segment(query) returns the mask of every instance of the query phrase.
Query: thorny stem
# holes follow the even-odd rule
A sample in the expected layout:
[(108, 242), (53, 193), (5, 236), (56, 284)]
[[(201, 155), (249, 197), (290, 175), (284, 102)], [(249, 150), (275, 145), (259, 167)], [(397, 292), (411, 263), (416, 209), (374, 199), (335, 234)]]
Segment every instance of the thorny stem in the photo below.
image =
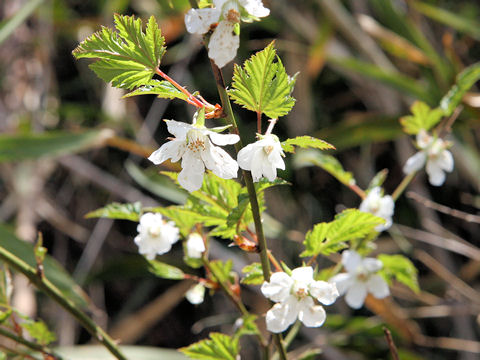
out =
[(127, 360), (112, 338), (101, 328), (97, 325), (69, 299), (64, 296), (59, 289), (46, 278), (38, 276), (36, 269), (32, 267), (8, 251), (4, 248), (0, 246), (0, 258), (18, 271), (24, 274), (38, 289), (42, 291), (55, 301), (76, 318), (83, 327), (96, 339), (100, 342), (119, 360)]
[[(268, 256), (268, 250), (265, 236), (264, 235), (263, 228), (257, 195), (251, 174), (249, 171), (242, 170), (250, 201), (260, 253), (260, 257), (264, 280), (269, 282), (271, 271)], [(214, 62), (213, 60), (210, 60), (217, 87), (221, 100), (223, 110), (226, 116), (226, 120), (231, 126), (231, 132), (239, 134), (238, 127), (234, 117), (233, 112), (226, 88), (221, 70)], [(278, 352), (282, 360), (287, 360), (287, 357), (281, 334), (274, 334), (274, 336)], [(241, 139), (235, 146), (237, 153), (243, 147)]]

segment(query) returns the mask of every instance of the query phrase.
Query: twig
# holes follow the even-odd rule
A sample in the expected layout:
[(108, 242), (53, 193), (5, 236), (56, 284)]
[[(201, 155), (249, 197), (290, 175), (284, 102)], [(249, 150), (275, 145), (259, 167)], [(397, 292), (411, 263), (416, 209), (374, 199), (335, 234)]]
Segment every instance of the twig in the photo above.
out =
[(391, 333), (388, 328), (384, 327), (383, 328), (384, 334), (391, 353), (394, 360), (400, 360), (399, 356), (398, 355), (398, 351), (392, 337)]

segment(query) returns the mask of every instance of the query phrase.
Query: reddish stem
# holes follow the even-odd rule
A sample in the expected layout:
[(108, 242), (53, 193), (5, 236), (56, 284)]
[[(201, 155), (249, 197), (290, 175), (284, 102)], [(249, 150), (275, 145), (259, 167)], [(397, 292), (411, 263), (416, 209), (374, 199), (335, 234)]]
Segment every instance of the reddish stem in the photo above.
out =
[(261, 112), (257, 112), (257, 132), (258, 134), (262, 134), (262, 129), (261, 118), (262, 114)]
[(195, 97), (187, 90), (170, 77), (157, 67), (156, 72), (157, 74), (169, 82), (173, 85), (180, 91), (188, 97), (187, 102), (199, 108), (205, 107), (205, 104), (203, 103)]

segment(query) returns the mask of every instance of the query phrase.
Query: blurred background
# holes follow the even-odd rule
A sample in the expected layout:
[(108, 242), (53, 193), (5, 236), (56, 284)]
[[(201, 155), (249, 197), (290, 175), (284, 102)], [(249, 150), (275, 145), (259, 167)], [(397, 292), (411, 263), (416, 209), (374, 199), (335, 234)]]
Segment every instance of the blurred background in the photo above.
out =
[[(182, 297), (190, 284), (158, 279), (149, 274), (134, 242), (136, 222), (86, 219), (84, 214), (113, 202), (141, 202), (143, 206), (164, 206), (184, 201), (186, 195), (157, 173), (166, 167), (155, 167), (144, 159), (168, 137), (162, 118), (190, 122), (194, 109), (179, 101), (168, 101), (150, 96), (122, 99), (124, 92), (106, 85), (88, 69), (88, 60), (74, 61), (71, 51), (87, 36), (104, 26), (113, 26), (113, 13), (132, 14), (145, 19), (154, 14), (166, 39), (168, 51), (160, 67), (191, 91), (197, 90), (211, 103), (219, 102), (202, 38), (186, 33), (183, 18), (190, 2), (181, 0), (1, 0), (0, 13), (0, 242), (20, 254), (26, 253), (41, 231), (51, 259), (51, 269), (76, 295), (95, 320), (123, 343), (175, 349), (206, 337), (210, 331), (230, 332), (238, 313), (222, 294), (207, 296), (204, 303), (194, 307)], [(377, 172), (388, 169), (385, 191), (390, 194), (403, 179), (402, 166), (415, 151), (411, 138), (403, 133), (398, 120), (416, 99), (435, 107), (454, 82), (458, 72), (480, 60), (480, 1), (423, 0), (308, 0), (304, 1), (264, 0), (272, 15), (259, 22), (241, 25), (241, 46), (235, 62), (239, 64), (275, 39), (279, 54), (290, 75), (299, 72), (293, 96), (298, 100), (292, 112), (275, 126), (280, 139), (307, 134), (324, 139), (338, 148), (332, 154), (354, 175), (360, 188), (366, 188)], [(379, 237), (377, 252), (406, 254), (418, 268), (421, 292), (417, 294), (398, 284), (392, 287), (393, 298), (357, 311), (350, 310), (342, 300), (327, 309), (328, 321), (321, 329), (303, 329), (292, 347), (299, 353), (308, 345), (324, 349), (319, 359), (386, 359), (391, 355), (381, 327), (386, 324), (392, 331), (402, 359), (479, 359), (480, 261), (479, 191), (480, 187), (479, 121), (480, 93), (474, 88), (463, 98), (463, 108), (447, 138), (453, 142), (455, 169), (441, 188), (431, 187), (422, 171), (397, 203), (392, 229)], [(294, 156), (287, 156), (287, 169), (278, 175), (292, 184), (267, 191), (268, 216), (266, 224), (271, 250), (290, 266), (298, 266), (304, 235), (317, 222), (329, 221), (341, 209), (360, 206), (359, 197), (317, 166), (297, 167)], [(52, 301), (35, 292), (23, 276), (13, 275), (12, 305), (28, 316), (43, 319), (55, 334), (59, 346), (88, 343), (91, 337)], [(238, 273), (247, 262), (258, 261), (217, 238), (211, 252), (213, 258), (234, 259)], [(241, 295), (248, 306), (260, 315), (270, 307), (254, 287), (244, 287)], [(256, 116), (234, 105), (241, 129), (255, 139)], [(181, 244), (177, 244), (172, 251), (161, 260), (183, 268)], [(244, 359), (255, 359), (257, 355), (246, 339), (242, 352)], [(223, 69), (228, 84), (232, 73), (232, 63)], [(319, 259), (319, 268), (332, 265), (331, 259)]]

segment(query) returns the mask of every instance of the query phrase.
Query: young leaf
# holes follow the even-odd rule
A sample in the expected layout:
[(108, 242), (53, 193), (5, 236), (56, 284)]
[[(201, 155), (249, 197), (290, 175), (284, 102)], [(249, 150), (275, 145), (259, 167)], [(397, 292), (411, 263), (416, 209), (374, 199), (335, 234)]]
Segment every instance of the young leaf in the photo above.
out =
[(379, 254), (378, 259), (383, 262), (383, 267), (380, 271), (380, 273), (390, 285), (394, 279), (400, 282), (407, 286), (415, 292), (419, 292), (419, 287), (417, 275), (418, 271), (411, 261), (403, 255), (393, 255)]
[(283, 150), (286, 152), (295, 153), (295, 146), (303, 148), (314, 148), (322, 150), (335, 149), (334, 146), (320, 139), (315, 138), (310, 136), (299, 136), (299, 137), (287, 139), (281, 143)]
[(132, 91), (123, 96), (124, 98), (129, 97), (140, 95), (146, 95), (153, 94), (160, 98), (172, 99), (177, 98), (185, 101), (188, 97), (183, 93), (172, 85), (170, 82), (162, 80), (162, 81), (155, 79), (151, 79), (147, 84), (143, 85)]
[(262, 284), (264, 280), (262, 268), (260, 263), (256, 262), (246, 266), (242, 269), (242, 273), (246, 274), (245, 275), (245, 276), (241, 281), (242, 284), (251, 285), (258, 285)]
[(280, 59), (277, 55), (272, 42), (263, 50), (258, 52), (245, 62), (243, 68), (235, 64), (232, 88), (229, 92), (230, 98), (238, 104), (250, 110), (258, 113), (262, 113), (271, 118), (277, 118), (286, 115), (291, 110), (295, 103), (295, 99), (291, 96), (295, 83), (295, 76), (289, 77)]
[(104, 207), (88, 213), (85, 216), (85, 218), (101, 218), (118, 219), (129, 220), (138, 222), (142, 208), (140, 202), (130, 203), (118, 203), (114, 202)]
[(437, 124), (441, 119), (444, 114), (443, 110), (439, 108), (431, 109), (428, 105), (423, 102), (419, 101), (415, 101), (411, 107), (411, 111), (413, 115), (405, 116), (399, 119), (403, 127), (403, 131), (408, 134), (415, 135), (422, 129), (427, 131)]
[(368, 186), (367, 189), (372, 189), (376, 187), (381, 187), (385, 181), (388, 174), (388, 169), (384, 169), (380, 171), (373, 177)]
[(21, 327), (28, 331), (29, 335), (36, 340), (39, 344), (43, 345), (47, 345), (56, 340), (56, 335), (49, 330), (46, 325), (43, 321), (37, 321), (29, 320), (20, 324)]
[(77, 58), (92, 58), (98, 60), (89, 66), (100, 78), (107, 82), (111, 82), (114, 87), (130, 89), (149, 84), (165, 52), (164, 39), (154, 17), (150, 17), (145, 33), (142, 30), (142, 21), (131, 16), (125, 16), (114, 14), (116, 32), (112, 29), (104, 27), (83, 41), (72, 53)]
[(224, 282), (231, 283), (233, 279), (232, 278), (232, 273), (233, 263), (231, 259), (224, 262), (220, 260), (215, 260), (210, 262), (210, 266), (212, 267), (212, 272), (219, 276), (215, 280), (219, 282)]
[(209, 339), (205, 339), (178, 350), (192, 359), (207, 360), (236, 360), (239, 349), (239, 343), (238, 338), (236, 339), (224, 334), (212, 332)]
[(301, 257), (315, 256), (321, 253), (324, 248), (325, 244), (324, 244), (328, 230), (330, 226), (330, 223), (320, 223), (315, 225), (313, 229), (307, 233), (304, 242), (305, 247), (305, 251), (300, 254)]
[(166, 279), (176, 280), (180, 280), (184, 279), (184, 272), (180, 269), (162, 262), (154, 260), (149, 261), (149, 268), (148, 268), (150, 272), (158, 277)]

